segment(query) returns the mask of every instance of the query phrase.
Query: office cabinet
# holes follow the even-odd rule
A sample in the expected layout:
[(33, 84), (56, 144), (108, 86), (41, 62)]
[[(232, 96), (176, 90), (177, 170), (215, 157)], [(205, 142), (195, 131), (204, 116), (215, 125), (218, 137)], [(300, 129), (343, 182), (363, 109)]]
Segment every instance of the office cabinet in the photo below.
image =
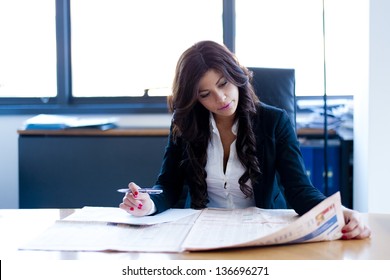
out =
[(120, 135), (107, 132), (95, 135), (75, 135), (46, 134), (42, 131), (42, 134), (27, 134), (20, 133), (19, 138), (19, 208), (77, 208), (85, 206), (106, 206), (117, 207), (121, 201), (123, 194), (117, 193), (115, 189), (127, 187), (129, 181), (134, 181), (141, 186), (150, 186), (154, 184), (159, 172), (167, 140), (167, 132), (156, 135)]

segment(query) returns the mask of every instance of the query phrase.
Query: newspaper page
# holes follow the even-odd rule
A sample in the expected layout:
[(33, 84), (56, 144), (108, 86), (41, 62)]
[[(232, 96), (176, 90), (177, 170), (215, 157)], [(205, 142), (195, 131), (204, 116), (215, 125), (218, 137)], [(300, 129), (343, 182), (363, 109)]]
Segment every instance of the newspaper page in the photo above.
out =
[(111, 251), (134, 252), (163, 252), (174, 253), (183, 251), (181, 245), (191, 229), (197, 218), (200, 212), (195, 212), (193, 214), (177, 220), (169, 222), (159, 222), (153, 225), (145, 224), (132, 225), (125, 223), (120, 223), (87, 221), (76, 218), (79, 220), (60, 220), (50, 227), (38, 237), (18, 248), (22, 250), (68, 251)]
[(85, 251), (103, 251), (154, 252), (176, 252), (219, 249), (224, 248), (258, 246), (321, 241), (338, 239), (342, 236), (341, 229), (344, 224), (344, 220), (341, 208), (340, 194), (336, 193), (319, 204), (304, 215), (299, 217), (293, 210), (270, 210), (253, 207), (244, 209), (205, 209), (201, 211), (187, 212), (183, 210), (182, 214), (176, 212), (181, 210), (168, 211), (163, 215), (154, 215), (154, 223), (149, 219), (136, 219), (135, 221), (124, 212), (111, 209), (86, 208), (78, 214), (57, 222), (36, 238), (20, 248), (27, 250)]
[(76, 212), (69, 216), (64, 219), (65, 221), (94, 222), (102, 222), (122, 224), (135, 225), (153, 225), (161, 223), (172, 222), (177, 221), (184, 218), (192, 215), (201, 211), (202, 210), (186, 209), (169, 209), (157, 215), (148, 216), (144, 216), (140, 217), (131, 215), (124, 211), (118, 207), (96, 207), (86, 206), (81, 209), (76, 210)]
[(186, 250), (192, 251), (239, 247), (256, 246), (322, 241), (339, 239), (342, 235), (341, 230), (344, 224), (344, 220), (342, 211), (340, 194), (336, 193), (319, 204), (302, 216), (299, 217), (293, 210), (270, 210), (255, 208), (229, 210), (215, 209), (205, 209), (201, 214), (184, 242), (182, 247)]

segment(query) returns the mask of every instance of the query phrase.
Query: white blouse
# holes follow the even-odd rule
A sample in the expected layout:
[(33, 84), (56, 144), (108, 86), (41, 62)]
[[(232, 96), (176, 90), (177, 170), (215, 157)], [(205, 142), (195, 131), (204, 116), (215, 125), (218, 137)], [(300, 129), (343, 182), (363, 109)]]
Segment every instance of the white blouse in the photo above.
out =
[[(255, 206), (255, 202), (253, 197), (247, 198), (240, 189), (240, 186), (238, 182), (239, 179), (245, 171), (245, 167), (241, 163), (238, 158), (235, 144), (236, 140), (231, 144), (229, 157), (225, 174), (223, 170), (223, 161), (224, 153), (221, 138), (213, 116), (210, 112), (211, 132), (211, 138), (207, 150), (207, 161), (205, 169), (207, 173), (206, 179), (209, 202), (206, 207), (213, 208), (225, 208), (229, 209), (238, 208), (245, 208)], [(232, 128), (232, 132), (237, 136), (238, 122), (235, 122)], [(156, 208), (154, 203), (152, 200), (152, 208), (147, 215), (150, 215), (156, 212)], [(250, 180), (246, 183), (251, 187), (251, 182)]]
[[(230, 153), (226, 168), (226, 172), (224, 174), (223, 165), (223, 161), (224, 153), (222, 143), (219, 132), (217, 128), (216, 123), (212, 114), (210, 114), (211, 130), (211, 138), (207, 150), (207, 161), (205, 169), (207, 173), (206, 179), (209, 202), (206, 207), (222, 208), (226, 208), (230, 209), (235, 208), (243, 208), (255, 206), (255, 202), (253, 197), (247, 198), (240, 189), (240, 186), (238, 182), (239, 179), (245, 171), (245, 167), (241, 163), (237, 155), (236, 146), (236, 140), (233, 141), (230, 148)], [(232, 132), (237, 136), (238, 122), (235, 122), (232, 128)], [(246, 183), (251, 187), (251, 183), (250, 180)]]

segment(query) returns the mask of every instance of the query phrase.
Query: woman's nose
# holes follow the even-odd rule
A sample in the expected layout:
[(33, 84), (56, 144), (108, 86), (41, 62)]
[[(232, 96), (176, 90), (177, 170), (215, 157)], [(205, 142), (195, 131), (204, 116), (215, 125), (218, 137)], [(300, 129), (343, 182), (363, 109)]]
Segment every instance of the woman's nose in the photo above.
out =
[(221, 102), (225, 100), (226, 98), (226, 96), (224, 92), (222, 91), (218, 91), (216, 97), (217, 95), (217, 101)]

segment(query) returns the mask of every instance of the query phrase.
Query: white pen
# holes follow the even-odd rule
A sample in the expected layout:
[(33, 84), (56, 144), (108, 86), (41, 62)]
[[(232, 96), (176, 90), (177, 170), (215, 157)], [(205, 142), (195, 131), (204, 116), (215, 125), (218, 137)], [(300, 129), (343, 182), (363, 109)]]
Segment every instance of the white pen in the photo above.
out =
[[(160, 194), (164, 191), (159, 189), (146, 188), (142, 188), (137, 190), (141, 193), (156, 194)], [(131, 190), (128, 188), (124, 188), (122, 189), (118, 189), (117, 191), (121, 193), (131, 193)]]

